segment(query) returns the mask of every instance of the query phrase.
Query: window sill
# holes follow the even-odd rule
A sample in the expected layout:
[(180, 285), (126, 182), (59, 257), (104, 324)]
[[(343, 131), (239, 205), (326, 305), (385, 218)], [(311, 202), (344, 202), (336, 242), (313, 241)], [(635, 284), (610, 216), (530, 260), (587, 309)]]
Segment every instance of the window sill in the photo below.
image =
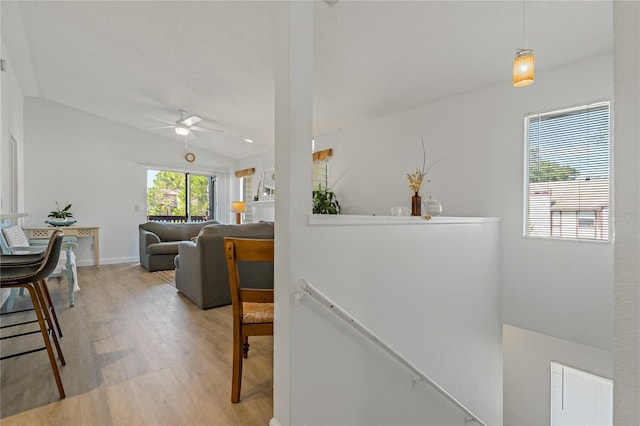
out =
[(422, 217), (412, 216), (408, 217), (400, 216), (351, 215), (328, 215), (310, 214), (308, 224), (315, 226), (348, 226), (371, 225), (439, 225), (462, 224), (472, 224), (499, 223), (501, 219), (494, 217), (457, 217), (437, 216), (427, 220)]

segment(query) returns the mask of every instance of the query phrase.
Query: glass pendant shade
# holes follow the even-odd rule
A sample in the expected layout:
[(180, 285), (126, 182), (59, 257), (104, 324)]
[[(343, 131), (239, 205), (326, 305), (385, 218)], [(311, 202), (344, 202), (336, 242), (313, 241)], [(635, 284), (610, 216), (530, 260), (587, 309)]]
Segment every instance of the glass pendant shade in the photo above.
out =
[(530, 85), (534, 82), (535, 64), (535, 58), (531, 49), (517, 49), (513, 65), (513, 87), (522, 87)]

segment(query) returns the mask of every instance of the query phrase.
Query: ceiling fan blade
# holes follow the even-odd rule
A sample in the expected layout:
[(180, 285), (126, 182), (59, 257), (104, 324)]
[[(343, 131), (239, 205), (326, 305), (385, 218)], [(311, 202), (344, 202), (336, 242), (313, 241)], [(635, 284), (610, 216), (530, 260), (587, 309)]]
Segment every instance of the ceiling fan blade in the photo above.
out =
[(165, 129), (169, 128), (173, 128), (176, 126), (174, 125), (170, 125), (172, 126), (167, 126), (153, 127), (147, 128), (148, 130)]
[(224, 133), (224, 131), (223, 130), (215, 129), (204, 128), (199, 126), (191, 126), (190, 129), (192, 130), (204, 132), (217, 132)]
[(190, 127), (195, 124), (203, 120), (201, 118), (194, 115), (192, 115), (190, 116), (185, 118), (180, 121), (180, 123), (188, 127)]
[(159, 121), (170, 124), (175, 125), (175, 122), (173, 121), (166, 120), (161, 118), (149, 116), (145, 116), (148, 118)]

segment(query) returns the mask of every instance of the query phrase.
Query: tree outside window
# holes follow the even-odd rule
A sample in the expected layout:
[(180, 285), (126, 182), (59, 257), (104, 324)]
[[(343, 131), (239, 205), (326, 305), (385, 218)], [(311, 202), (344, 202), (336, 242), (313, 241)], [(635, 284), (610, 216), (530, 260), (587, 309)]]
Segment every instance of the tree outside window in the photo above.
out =
[(201, 221), (214, 219), (215, 193), (215, 177), (170, 171), (154, 170), (148, 170), (147, 197), (147, 215), (149, 220), (182, 222), (180, 221)]

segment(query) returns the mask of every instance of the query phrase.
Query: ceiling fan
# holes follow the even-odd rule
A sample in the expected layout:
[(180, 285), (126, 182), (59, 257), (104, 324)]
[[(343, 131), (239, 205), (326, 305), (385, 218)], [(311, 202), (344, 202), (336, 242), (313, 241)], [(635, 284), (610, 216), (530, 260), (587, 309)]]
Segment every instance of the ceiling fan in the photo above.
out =
[(177, 110), (180, 114), (180, 118), (174, 122), (155, 117), (149, 117), (149, 118), (170, 124), (166, 126), (152, 127), (148, 128), (149, 130), (166, 129), (173, 128), (177, 136), (186, 136), (191, 139), (195, 138), (194, 132), (218, 132), (223, 133), (223, 131), (218, 129), (210, 129), (194, 125), (198, 123), (203, 119), (195, 115), (190, 114), (183, 110)]

